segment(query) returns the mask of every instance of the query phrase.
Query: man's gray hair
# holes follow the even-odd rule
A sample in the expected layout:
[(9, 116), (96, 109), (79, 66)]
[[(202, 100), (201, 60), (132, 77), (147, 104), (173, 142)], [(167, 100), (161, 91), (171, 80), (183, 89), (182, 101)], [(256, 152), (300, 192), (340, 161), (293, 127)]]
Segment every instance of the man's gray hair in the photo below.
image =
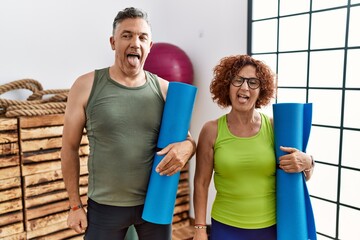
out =
[(123, 10), (118, 12), (118, 13), (113, 22), (113, 35), (115, 32), (115, 30), (118, 24), (122, 22), (123, 20), (131, 18), (133, 19), (137, 18), (141, 18), (145, 20), (149, 25), (150, 26), (147, 13), (139, 9), (132, 7), (128, 7), (130, 8), (126, 8)]

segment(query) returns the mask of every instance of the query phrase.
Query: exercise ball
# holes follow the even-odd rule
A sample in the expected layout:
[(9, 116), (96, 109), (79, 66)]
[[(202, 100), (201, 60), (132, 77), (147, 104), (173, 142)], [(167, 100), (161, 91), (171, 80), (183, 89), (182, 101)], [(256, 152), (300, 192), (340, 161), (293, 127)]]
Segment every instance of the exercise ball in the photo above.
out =
[(191, 62), (189, 58), (183, 50), (176, 46), (172, 44), (166, 43), (154, 43), (147, 58), (144, 65), (144, 69), (161, 77), (171, 82), (181, 82), (185, 83), (192, 84), (193, 80), (193, 67)]

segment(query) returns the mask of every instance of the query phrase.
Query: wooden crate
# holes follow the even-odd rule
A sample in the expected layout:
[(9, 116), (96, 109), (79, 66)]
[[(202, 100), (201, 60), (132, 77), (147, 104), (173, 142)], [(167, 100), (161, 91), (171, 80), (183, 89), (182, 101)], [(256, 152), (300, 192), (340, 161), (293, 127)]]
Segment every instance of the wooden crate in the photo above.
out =
[(19, 151), (18, 138), (18, 122), (16, 118), (0, 118), (0, 230), (0, 239), (23, 239), (24, 234), (23, 215), (22, 193), (21, 180), (21, 175)]
[(182, 227), (190, 225), (189, 215), (190, 205), (190, 190), (188, 178), (189, 178), (189, 172), (188, 174), (189, 165), (187, 164), (182, 170), (180, 174), (180, 178), (178, 186), (177, 194), (175, 204), (173, 219), (172, 223), (172, 227), (174, 230)]
[(194, 226), (188, 225), (190, 226), (186, 226), (173, 230), (172, 239), (173, 240), (192, 240), (194, 236)]
[[(20, 138), (22, 179), (24, 204), (24, 222), (27, 239), (60, 239), (80, 235), (67, 227), (68, 201), (68, 197), (63, 180), (61, 169), (61, 160), (60, 156), (64, 115), (44, 115), (46, 116), (24, 117), (19, 117), (19, 132)], [(88, 142), (85, 132), (84, 134), (79, 152), (80, 156), (80, 191), (83, 204), (86, 205), (87, 199), (88, 172), (87, 167), (87, 159), (89, 151), (88, 146)]]
[[(5, 240), (32, 239), (82, 239), (83, 234), (78, 234), (73, 230), (68, 228), (66, 223), (68, 212), (68, 197), (62, 177), (60, 154), (64, 115), (50, 115), (30, 117), (8, 118), (0, 118), (0, 238)], [(189, 214), (190, 204), (190, 191), (188, 177), (188, 165), (181, 171), (173, 219), (173, 228), (176, 239), (181, 239), (182, 232), (190, 226)], [(79, 152), (80, 156), (80, 191), (82, 202), (86, 207), (87, 199), (88, 172), (87, 165), (87, 160), (89, 152), (87, 135), (84, 133)]]

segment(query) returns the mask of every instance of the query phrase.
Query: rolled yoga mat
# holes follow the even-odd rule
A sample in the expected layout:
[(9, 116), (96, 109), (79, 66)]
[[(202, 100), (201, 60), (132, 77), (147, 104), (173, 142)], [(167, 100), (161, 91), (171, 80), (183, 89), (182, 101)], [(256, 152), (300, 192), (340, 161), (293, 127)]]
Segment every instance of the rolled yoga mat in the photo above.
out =
[[(287, 173), (277, 167), (276, 175), (277, 219), (277, 240), (317, 240), (314, 217), (306, 182), (303, 173)], [(305, 153), (310, 133), (312, 118), (312, 103), (305, 104), (297, 103), (279, 103), (273, 105), (275, 143), (277, 163), (279, 165), (279, 157), (286, 154), (288, 154), (280, 150), (280, 146), (291, 147), (295, 148)]]
[[(161, 149), (172, 143), (184, 141), (187, 137), (187, 135), (190, 125), (191, 117), (196, 95), (197, 88), (189, 84), (177, 82), (170, 82), (164, 108), (157, 146), (160, 150)], [(155, 171), (156, 167), (163, 158), (164, 156), (155, 155), (146, 196), (142, 218), (147, 221), (158, 224), (171, 224), (172, 222), (178, 185), (180, 174), (179, 172), (171, 176), (162, 176)]]

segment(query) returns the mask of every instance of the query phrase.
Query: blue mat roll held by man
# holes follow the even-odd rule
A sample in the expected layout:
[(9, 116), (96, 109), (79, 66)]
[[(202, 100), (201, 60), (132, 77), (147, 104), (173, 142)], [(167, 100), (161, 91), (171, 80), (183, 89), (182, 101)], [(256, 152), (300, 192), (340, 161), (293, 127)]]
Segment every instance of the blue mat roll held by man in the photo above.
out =
[[(164, 108), (157, 146), (160, 150), (161, 149), (172, 143), (182, 141), (186, 139), (190, 124), (197, 88), (188, 84), (177, 82), (170, 82)], [(155, 171), (156, 167), (164, 156), (155, 155), (154, 161), (147, 192), (142, 217), (146, 221), (158, 224), (171, 224), (172, 222), (180, 173), (179, 172), (171, 176), (160, 175)]]

